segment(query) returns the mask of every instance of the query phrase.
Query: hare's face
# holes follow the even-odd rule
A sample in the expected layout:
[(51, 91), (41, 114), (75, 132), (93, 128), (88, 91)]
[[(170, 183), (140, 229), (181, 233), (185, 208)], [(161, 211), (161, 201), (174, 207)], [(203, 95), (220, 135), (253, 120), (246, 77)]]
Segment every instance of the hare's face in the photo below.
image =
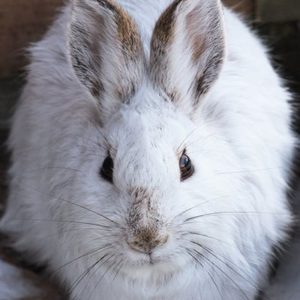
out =
[(91, 253), (80, 261), (101, 259), (98, 273), (122, 274), (122, 279), (148, 280), (181, 273), (196, 266), (205, 273), (213, 267), (215, 256), (227, 260), (234, 254), (234, 259), (239, 259), (240, 235), (236, 232), (243, 222), (239, 215), (243, 212), (253, 211), (251, 196), (243, 188), (244, 175), (240, 173), (239, 161), (233, 153), (233, 149), (222, 135), (222, 131), (210, 120), (203, 118), (195, 123), (171, 103), (165, 102), (160, 94), (148, 85), (141, 88), (131, 100), (131, 104), (124, 104), (102, 128), (92, 128), (89, 137), (80, 152), (80, 170), (85, 176), (76, 176), (72, 183), (73, 197), (68, 204), (68, 214), (76, 217), (78, 231), (71, 232), (75, 253)]

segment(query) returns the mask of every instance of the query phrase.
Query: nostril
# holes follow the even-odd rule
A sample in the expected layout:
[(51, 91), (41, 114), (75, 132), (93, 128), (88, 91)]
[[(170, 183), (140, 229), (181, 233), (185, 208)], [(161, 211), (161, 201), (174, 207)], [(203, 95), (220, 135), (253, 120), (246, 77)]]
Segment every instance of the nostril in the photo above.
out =
[(142, 234), (141, 233), (134, 235), (130, 238), (127, 239), (127, 242), (130, 247), (131, 248), (136, 251), (149, 254), (153, 249), (161, 246), (167, 243), (169, 237), (167, 234), (158, 236), (156, 235), (154, 236)]
[(162, 237), (160, 241), (161, 245), (166, 244), (169, 238), (169, 235), (165, 234), (167, 235), (162, 236)]
[(161, 236), (153, 241), (152, 240), (152, 245), (155, 247), (164, 245), (168, 240), (169, 236), (167, 235), (163, 235), (165, 236)]

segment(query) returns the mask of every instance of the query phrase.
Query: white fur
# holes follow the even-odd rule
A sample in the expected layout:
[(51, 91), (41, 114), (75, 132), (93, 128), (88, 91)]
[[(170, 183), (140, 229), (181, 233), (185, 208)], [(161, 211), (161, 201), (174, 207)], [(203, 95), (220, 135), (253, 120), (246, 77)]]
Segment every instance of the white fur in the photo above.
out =
[[(224, 14), (227, 56), (219, 78), (202, 101), (192, 122), (181, 108), (163, 100), (149, 81), (145, 81), (128, 105), (123, 104), (101, 128), (96, 101), (78, 81), (66, 57), (67, 25), (70, 19), (70, 9), (68, 5), (43, 40), (33, 47), (27, 83), (14, 118), (9, 144), (13, 152), (13, 163), (10, 170), (10, 193), (7, 211), (0, 227), (17, 238), (16, 249), (33, 255), (37, 263), (46, 262), (68, 289), (72, 286), (71, 299), (89, 300), (108, 299), (157, 299), (252, 300), (265, 282), (273, 246), (285, 238), (285, 230), (291, 220), (286, 197), (288, 175), (295, 142), (290, 126), (291, 120), (290, 96), (271, 66), (264, 46), (233, 13), (225, 9)], [(132, 186), (151, 188), (155, 194), (155, 202), (170, 234), (169, 242), (153, 253), (154, 265), (147, 264), (147, 257), (129, 249), (125, 241), (127, 214), (131, 201), (127, 189)], [(136, 21), (141, 32), (147, 60), (149, 56), (151, 35), (155, 22), (170, 1), (119, 0), (121, 4)], [(185, 146), (197, 172), (187, 180), (181, 183), (176, 151), (179, 146), (182, 151)], [(103, 180), (98, 174), (107, 152), (105, 140), (116, 150), (112, 154), (115, 163), (114, 186)], [(184, 248), (197, 249), (205, 257), (197, 264)], [(98, 265), (76, 285), (80, 275), (105, 254), (106, 255)], [(107, 249), (85, 256), (65, 266), (60, 267), (76, 258), (106, 245)], [(125, 229), (121, 229), (113, 223), (90, 210), (100, 213), (122, 225)], [(183, 225), (185, 219), (207, 214)], [(181, 84), (189, 84), (187, 74), (183, 74)], [(200, 248), (190, 240), (202, 244), (204, 248)], [(93, 224), (109, 226), (108, 230)], [(195, 235), (186, 232), (200, 233)]]
[(23, 299), (26, 297), (33, 297), (38, 295), (38, 289), (32, 285), (32, 283), (22, 275), (21, 271), (16, 267), (9, 264), (1, 260), (0, 261), (0, 300), (18, 300)]

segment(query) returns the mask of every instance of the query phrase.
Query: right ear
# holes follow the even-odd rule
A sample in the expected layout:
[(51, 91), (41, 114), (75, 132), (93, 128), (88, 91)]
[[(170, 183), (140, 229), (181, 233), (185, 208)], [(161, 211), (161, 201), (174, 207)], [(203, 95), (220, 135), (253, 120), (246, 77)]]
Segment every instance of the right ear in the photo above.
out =
[(174, 0), (161, 16), (157, 22), (154, 29), (152, 38), (150, 64), (151, 69), (150, 73), (155, 86), (162, 90), (174, 104), (190, 116), (197, 110), (203, 98), (209, 91), (219, 76), (225, 59), (225, 38), (222, 5), (220, 0)]
[(68, 46), (70, 62), (79, 80), (98, 101), (101, 110), (108, 114), (112, 113), (121, 103), (128, 101), (140, 83), (144, 75), (144, 53), (139, 33), (135, 24), (128, 14), (112, 0), (72, 0), (72, 13), (68, 36)]

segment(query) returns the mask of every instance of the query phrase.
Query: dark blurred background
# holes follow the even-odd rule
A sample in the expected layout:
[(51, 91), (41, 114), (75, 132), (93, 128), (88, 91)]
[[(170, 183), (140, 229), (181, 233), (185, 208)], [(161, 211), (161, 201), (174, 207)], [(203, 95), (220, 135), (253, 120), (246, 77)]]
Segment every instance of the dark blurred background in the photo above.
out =
[[(3, 204), (6, 196), (6, 184), (5, 175), (8, 163), (8, 154), (6, 153), (4, 143), (8, 133), (9, 125), (9, 121), (24, 81), (25, 74), (24, 67), (27, 63), (25, 53), (26, 47), (31, 43), (40, 39), (48, 27), (56, 13), (65, 1), (61, 0), (0, 0), (0, 213), (3, 208)], [(243, 15), (253, 29), (259, 33), (271, 50), (274, 65), (286, 79), (288, 85), (295, 94), (295, 100), (300, 93), (300, 0), (223, 0), (225, 4)]]

